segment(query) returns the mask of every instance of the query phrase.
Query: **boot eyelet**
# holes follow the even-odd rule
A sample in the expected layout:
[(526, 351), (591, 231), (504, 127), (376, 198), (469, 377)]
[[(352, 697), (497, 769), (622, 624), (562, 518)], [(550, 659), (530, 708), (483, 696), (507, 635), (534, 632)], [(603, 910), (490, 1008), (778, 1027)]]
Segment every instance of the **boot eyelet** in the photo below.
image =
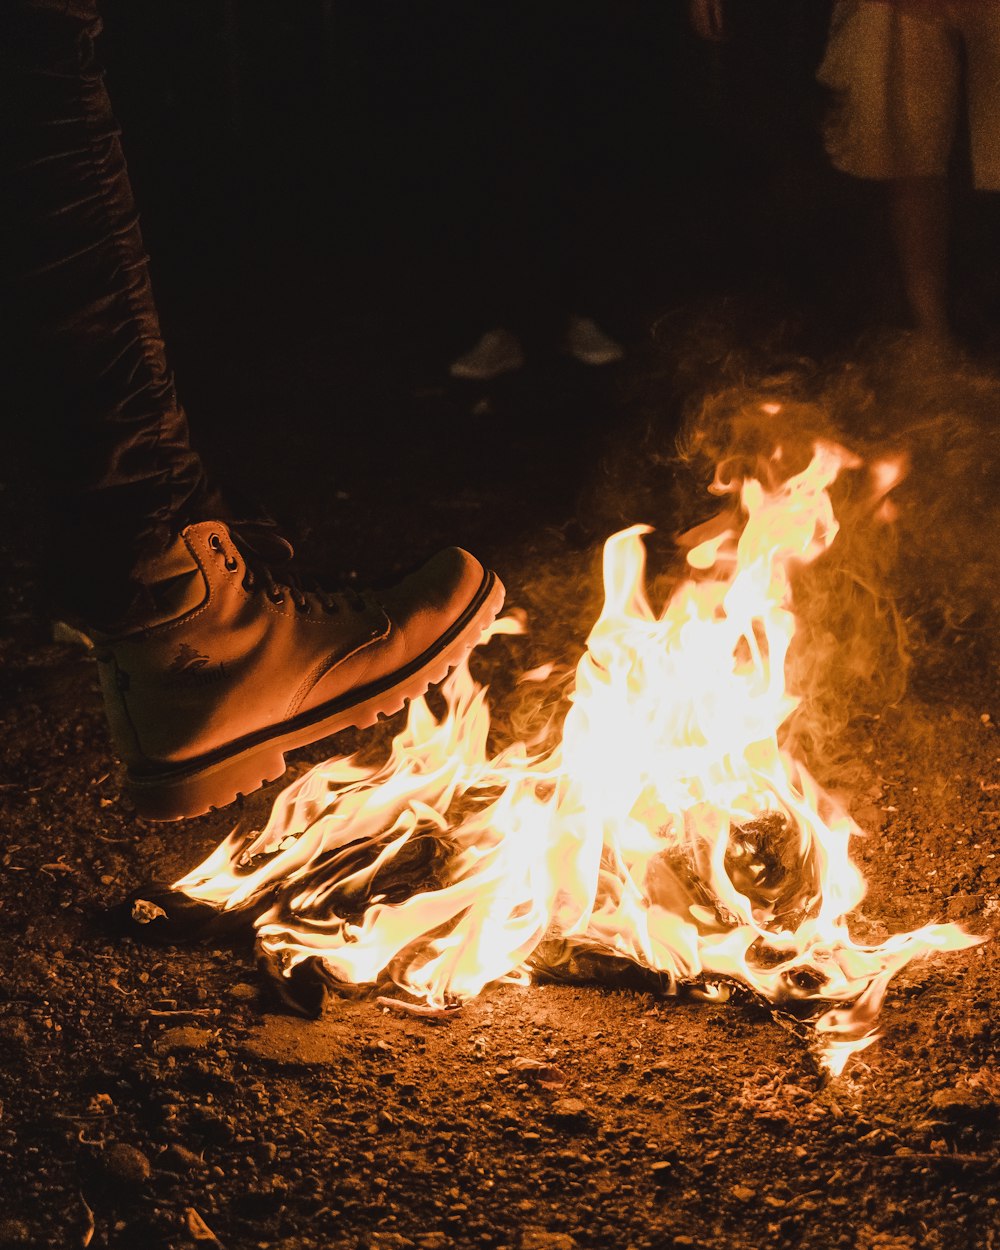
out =
[(218, 534), (214, 533), (209, 536), (208, 544), (211, 549), (217, 552), (222, 552), (222, 543)]
[(238, 568), (238, 560), (233, 556), (227, 556), (224, 562), (224, 566), (228, 572), (235, 572)]
[(277, 594), (268, 595), (272, 603), (279, 606), (284, 604), (285, 600), (285, 596), (279, 593)]

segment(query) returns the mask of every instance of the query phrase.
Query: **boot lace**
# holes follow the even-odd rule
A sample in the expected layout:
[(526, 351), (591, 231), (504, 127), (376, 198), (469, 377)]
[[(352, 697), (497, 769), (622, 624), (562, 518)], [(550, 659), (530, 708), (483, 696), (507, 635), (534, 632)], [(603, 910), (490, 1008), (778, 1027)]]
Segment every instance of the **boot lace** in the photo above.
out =
[[(260, 591), (276, 605), (290, 598), (297, 611), (308, 612), (313, 602), (329, 615), (345, 610), (361, 613), (367, 606), (362, 596), (355, 590), (347, 588), (334, 592), (303, 576), (293, 565), (294, 550), (291, 543), (279, 533), (277, 525), (269, 520), (226, 521), (232, 541), (243, 558), (245, 570), (241, 585), (249, 592)], [(216, 550), (223, 550), (221, 541), (213, 534), (209, 541)], [(235, 562), (230, 555), (225, 562), (228, 569), (235, 570)]]

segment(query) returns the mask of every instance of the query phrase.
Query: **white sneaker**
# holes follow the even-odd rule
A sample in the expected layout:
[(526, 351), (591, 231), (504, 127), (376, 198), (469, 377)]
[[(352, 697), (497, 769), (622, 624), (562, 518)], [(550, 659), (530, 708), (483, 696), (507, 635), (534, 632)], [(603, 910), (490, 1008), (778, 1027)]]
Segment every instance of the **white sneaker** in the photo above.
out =
[(595, 323), (591, 318), (573, 315), (569, 318), (563, 341), (564, 350), (582, 363), (589, 365), (603, 365), (615, 362), (623, 358), (624, 352), (622, 347)]
[(472, 349), (452, 362), (449, 368), (450, 375), (459, 378), (481, 380), (488, 380), (522, 368), (525, 362), (522, 346), (518, 338), (511, 332), (501, 327), (484, 333)]

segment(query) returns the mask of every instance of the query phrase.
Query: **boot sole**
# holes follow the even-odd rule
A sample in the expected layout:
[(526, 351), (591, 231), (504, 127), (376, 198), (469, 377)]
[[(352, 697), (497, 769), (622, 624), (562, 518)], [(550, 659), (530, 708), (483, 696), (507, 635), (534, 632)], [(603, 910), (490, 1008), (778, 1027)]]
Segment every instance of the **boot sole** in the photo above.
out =
[(430, 686), (444, 679), (478, 643), (484, 630), (494, 621), (504, 601), (504, 587), (495, 574), (489, 571), (474, 601), (436, 644), (403, 668), (388, 674), (378, 681), (353, 690), (328, 703), (281, 724), (263, 729), (177, 767), (139, 774), (127, 772), (124, 787), (142, 820), (172, 821), (199, 816), (224, 807), (282, 776), (286, 769), (285, 753), (314, 743), (348, 728), (365, 728), (400, 711), (408, 701), (425, 693)]

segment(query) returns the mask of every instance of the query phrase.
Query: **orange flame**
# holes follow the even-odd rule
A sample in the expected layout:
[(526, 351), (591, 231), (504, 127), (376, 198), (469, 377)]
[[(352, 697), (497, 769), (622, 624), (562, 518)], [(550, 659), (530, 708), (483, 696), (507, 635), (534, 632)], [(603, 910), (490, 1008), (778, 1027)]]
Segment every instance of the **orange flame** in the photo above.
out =
[[(741, 506), (706, 528), (686, 558), (691, 571), (659, 613), (646, 598), (643, 525), (612, 535), (604, 548), (604, 605), (578, 665), (558, 744), (532, 752), (520, 741), (490, 756), (487, 696), (464, 664), (441, 685), (447, 711), (439, 719), (424, 699), (415, 700), (384, 764), (368, 768), (354, 758), (331, 758), (281, 793), (263, 830), (246, 840), (236, 832), (175, 887), (224, 911), (270, 902), (257, 922), (258, 941), (288, 975), (304, 959), (318, 959), (338, 981), (364, 985), (386, 977), (426, 1004), (441, 1007), (474, 996), (493, 980), (527, 977), (543, 949), (586, 950), (632, 961), (661, 975), (670, 990), (696, 982), (717, 998), (736, 982), (776, 1003), (811, 1001), (822, 1059), (834, 1075), (877, 1036), (875, 1023), (889, 980), (912, 958), (935, 950), (958, 950), (981, 941), (953, 925), (929, 925), (876, 946), (859, 946), (850, 936), (846, 919), (864, 896), (865, 884), (848, 851), (857, 825), (779, 743), (779, 731), (798, 704), (785, 683), (785, 662), (795, 631), (789, 574), (827, 551), (839, 529), (828, 491), (840, 472), (861, 463), (842, 447), (819, 443), (808, 467), (772, 488), (755, 479), (714, 485), (718, 493), (738, 494)], [(900, 477), (901, 467), (886, 463), (872, 469), (876, 505)], [(487, 634), (521, 632), (519, 622), (504, 617)]]

